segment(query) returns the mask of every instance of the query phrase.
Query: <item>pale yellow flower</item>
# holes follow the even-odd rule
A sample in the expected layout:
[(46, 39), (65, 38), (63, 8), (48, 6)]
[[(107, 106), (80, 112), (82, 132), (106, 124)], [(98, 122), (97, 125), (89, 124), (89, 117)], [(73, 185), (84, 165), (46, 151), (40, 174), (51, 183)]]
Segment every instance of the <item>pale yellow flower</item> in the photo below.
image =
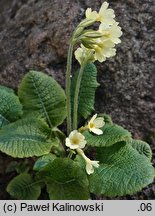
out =
[(97, 39), (96, 42), (96, 44), (94, 44), (95, 55), (94, 53), (95, 60), (99, 60), (97, 61), (102, 62), (106, 60), (106, 58), (112, 57), (116, 55), (116, 49), (113, 47), (115, 46), (113, 42), (112, 41), (108, 39), (108, 40)]
[[(81, 48), (80, 46), (74, 53), (75, 54), (75, 58), (77, 59), (81, 66), (82, 64), (85, 60), (86, 59), (87, 59), (92, 62), (95, 60), (94, 57), (93, 53), (94, 51), (94, 50), (86, 48), (86, 47), (81, 44)], [(90, 57), (89, 59), (87, 58)]]
[(91, 52), (91, 58), (89, 59), (92, 63), (96, 60), (100, 61), (98, 62), (102, 62), (104, 61), (108, 58), (115, 56), (116, 54), (115, 44), (117, 44), (121, 42), (120, 38), (122, 34), (121, 27), (120, 27), (118, 22), (115, 22), (114, 17), (115, 19), (115, 15), (113, 10), (108, 8), (109, 4), (110, 3), (104, 2), (101, 7), (98, 13), (90, 8), (87, 9), (85, 13), (86, 17), (85, 22), (88, 20), (96, 21), (100, 21), (101, 23), (99, 27), (99, 30), (95, 31), (96, 30), (88, 29), (83, 31), (83, 34), (80, 35), (78, 39), (81, 43), (81, 47), (76, 50), (75, 53), (75, 57), (82, 66), (83, 61), (84, 62)]
[(87, 52), (87, 49), (83, 47), (78, 47), (80, 48), (76, 48), (78, 49), (74, 52), (75, 56), (75, 57), (79, 63), (81, 65), (86, 56)]
[(103, 23), (100, 24), (99, 28), (99, 32), (101, 32), (103, 34), (102, 39), (103, 40), (110, 39), (113, 43), (117, 44), (121, 42), (122, 41), (118, 38), (121, 37), (122, 34), (121, 27), (117, 25), (120, 23), (116, 22), (112, 25), (108, 25)]
[[(114, 48), (115, 44), (109, 39), (104, 40), (106, 39), (96, 38), (98, 39), (92, 39), (91, 43), (90, 44), (88, 43), (88, 46), (90, 46), (90, 48), (86, 48), (85, 46), (81, 44), (81, 47), (76, 50), (74, 54), (75, 54), (75, 58), (77, 59), (80, 64), (81, 65), (86, 59), (87, 57), (87, 60), (89, 55), (89, 61), (94, 62), (95, 60), (99, 60), (97, 61), (102, 62), (106, 60), (106, 58), (112, 57), (116, 55), (116, 49)], [(85, 44), (86, 45), (87, 47), (87, 44)]]
[[(75, 58), (77, 59), (81, 66), (87, 57), (87, 61), (88, 60), (88, 56), (90, 56), (89, 59), (89, 61), (94, 62), (95, 60), (99, 60), (97, 61), (102, 62), (106, 60), (106, 58), (112, 57), (116, 55), (116, 49), (114, 48), (115, 44), (109, 39), (103, 40), (105, 39), (92, 39), (91, 43), (89, 44), (88, 45), (91, 48), (87, 48), (81, 44), (81, 47), (76, 50), (74, 54), (75, 54)], [(86, 46), (87, 46), (87, 44), (85, 44)]]
[(105, 124), (104, 119), (103, 117), (97, 117), (97, 114), (95, 114), (88, 123), (88, 127), (89, 131), (94, 133), (95, 134), (99, 135), (103, 134), (103, 131), (100, 129), (98, 128), (102, 128)]
[(91, 8), (87, 8), (87, 10), (85, 12), (86, 18), (91, 19), (96, 21), (97, 20), (99, 16), (97, 12), (96, 11), (92, 11), (92, 9)]
[(67, 147), (69, 147), (71, 149), (84, 148), (86, 144), (86, 142), (85, 138), (81, 133), (76, 130), (75, 130), (71, 132), (69, 136), (69, 137), (66, 138), (66, 143), (65, 143)]
[(96, 11), (92, 11), (92, 9), (90, 8), (87, 9), (85, 13), (87, 19), (95, 19), (97, 21), (103, 22), (107, 24), (112, 24), (116, 21), (114, 21), (115, 15), (113, 10), (108, 8), (109, 4), (110, 3), (104, 2), (101, 7), (98, 14)]
[(94, 161), (89, 159), (84, 153), (81, 149), (77, 149), (77, 152), (82, 156), (86, 163), (86, 171), (88, 175), (89, 173), (89, 175), (93, 173), (94, 173), (94, 168), (98, 168), (99, 166), (99, 161)]
[(99, 167), (99, 161), (93, 161), (89, 159), (87, 159), (86, 162), (86, 171), (89, 175), (93, 173), (94, 173), (94, 167), (97, 168)]
[(109, 4), (110, 3), (104, 2), (101, 7), (99, 11), (99, 16), (98, 21), (103, 22), (108, 24), (112, 24), (116, 21), (114, 19), (115, 17), (114, 10), (108, 8)]

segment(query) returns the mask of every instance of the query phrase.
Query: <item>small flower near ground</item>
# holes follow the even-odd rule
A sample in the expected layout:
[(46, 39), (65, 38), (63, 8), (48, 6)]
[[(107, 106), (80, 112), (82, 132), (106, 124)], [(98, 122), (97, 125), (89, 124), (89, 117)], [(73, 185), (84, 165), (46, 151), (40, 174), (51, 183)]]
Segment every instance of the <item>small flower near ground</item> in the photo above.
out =
[(94, 133), (95, 134), (99, 135), (103, 134), (103, 131), (100, 129), (98, 128), (102, 128), (105, 124), (104, 119), (103, 117), (97, 117), (97, 114), (95, 114), (88, 123), (88, 127), (89, 131)]
[(89, 176), (90, 174), (94, 173), (94, 168), (98, 168), (99, 166), (99, 161), (94, 161), (89, 159), (84, 153), (81, 149), (77, 149), (78, 154), (80, 154), (82, 156), (86, 163), (86, 171)]
[(96, 11), (92, 11), (92, 9), (90, 8), (87, 9), (85, 13), (87, 19), (95, 19), (97, 21), (103, 22), (108, 24), (112, 24), (116, 21), (114, 19), (115, 17), (114, 10), (108, 8), (109, 4), (110, 3), (104, 2), (101, 7), (98, 14)]
[(66, 138), (66, 143), (65, 143), (67, 147), (69, 147), (71, 149), (84, 148), (86, 144), (86, 142), (85, 138), (81, 133), (76, 130), (75, 130), (71, 132), (68, 138)]
[(99, 167), (99, 161), (93, 161), (89, 159), (87, 159), (86, 162), (86, 171), (89, 175), (93, 173), (94, 173), (94, 167), (97, 168)]

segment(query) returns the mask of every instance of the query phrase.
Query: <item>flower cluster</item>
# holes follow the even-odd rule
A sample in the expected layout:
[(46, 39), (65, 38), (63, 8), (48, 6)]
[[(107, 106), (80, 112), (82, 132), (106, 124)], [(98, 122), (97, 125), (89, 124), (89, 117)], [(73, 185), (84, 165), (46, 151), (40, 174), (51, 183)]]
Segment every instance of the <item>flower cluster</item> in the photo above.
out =
[(107, 57), (108, 58), (114, 56), (116, 53), (115, 45), (121, 42), (121, 40), (119, 39), (122, 34), (121, 27), (120, 27), (118, 22), (115, 21), (115, 15), (113, 10), (108, 8), (109, 4), (106, 2), (104, 2), (101, 7), (98, 13), (90, 8), (87, 9), (85, 13), (86, 17), (84, 21), (80, 24), (80, 29), (82, 24), (83, 28), (88, 26), (88, 22), (90, 24), (89, 25), (94, 23), (95, 21), (100, 22), (99, 28), (97, 31), (93, 30), (83, 30), (80, 35), (78, 39), (81, 43), (79, 48), (75, 51), (75, 57), (82, 66), (83, 62), (86, 57), (88, 61), (88, 55), (89, 57), (89, 61), (93, 62), (97, 59), (100, 63), (101, 62), (105, 61)]
[[(115, 45), (121, 42), (120, 37), (122, 34), (121, 28), (119, 27), (119, 23), (115, 21), (115, 15), (113, 10), (108, 8), (109, 4), (106, 2), (104, 2), (99, 11), (100, 12), (94, 11), (90, 8), (87, 9), (85, 13), (85, 19), (81, 21), (75, 30), (72, 37), (72, 45), (79, 44), (81, 45), (75, 52), (75, 57), (79, 62), (82, 69), (88, 61), (93, 62), (97, 60), (101, 62), (105, 61), (106, 59), (115, 55), (116, 53)], [(84, 135), (82, 133), (83, 131), (88, 130), (92, 133), (99, 135), (103, 134), (102, 128), (105, 123), (103, 117), (97, 117), (96, 113), (90, 120), (86, 126), (82, 127), (77, 130), (73, 130), (66, 139), (66, 146), (73, 150), (76, 150), (78, 154), (82, 156), (86, 163), (86, 171), (89, 175), (94, 172), (94, 167), (99, 167), (99, 161), (93, 161), (88, 158), (84, 153), (82, 149), (84, 148), (87, 142)], [(99, 22), (99, 26), (98, 30), (89, 29), (90, 26), (96, 22)], [(76, 105), (79, 100), (75, 100), (74, 103), (75, 107), (74, 108), (75, 116), (74, 120), (76, 121), (76, 112), (77, 114)], [(72, 128), (77, 128), (77, 123), (74, 121), (73, 122), (75, 126)], [(78, 77), (78, 81), (80, 84), (80, 79), (82, 71)], [(76, 91), (78, 93), (78, 87)]]
[[(78, 154), (79, 154), (82, 156), (86, 163), (86, 171), (89, 175), (93, 173), (94, 171), (94, 167), (96, 167), (96, 169), (99, 165), (99, 161), (93, 161), (88, 158), (84, 153), (82, 150), (85, 146), (87, 142), (86, 141), (84, 135), (77, 130), (75, 130), (70, 133), (69, 137), (66, 138), (66, 146), (70, 148), (71, 149), (76, 150)], [(104, 125), (105, 124), (104, 119), (103, 117), (97, 117), (97, 114), (95, 114), (90, 120), (86, 126), (84, 127), (86, 131), (88, 129), (89, 131), (94, 133), (95, 134), (100, 135), (104, 132), (98, 128), (102, 128)]]

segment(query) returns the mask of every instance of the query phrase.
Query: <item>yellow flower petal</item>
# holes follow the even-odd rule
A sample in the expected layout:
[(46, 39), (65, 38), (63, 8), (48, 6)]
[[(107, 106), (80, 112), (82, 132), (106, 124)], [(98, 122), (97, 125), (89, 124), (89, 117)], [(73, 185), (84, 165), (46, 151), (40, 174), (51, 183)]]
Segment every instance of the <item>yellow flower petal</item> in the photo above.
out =
[(93, 116), (90, 120), (90, 122), (92, 122), (96, 119), (97, 115), (96, 113), (94, 116), (93, 114)]
[(94, 167), (97, 168), (99, 167), (99, 161), (95, 161), (91, 160), (86, 156), (82, 150), (78, 148), (77, 150), (78, 154), (80, 154), (82, 156), (86, 163), (86, 171), (88, 175), (92, 174), (94, 171)]
[(120, 23), (116, 22), (114, 23), (112, 24), (114, 25), (107, 25), (103, 23), (100, 24), (99, 28), (99, 32), (102, 32), (103, 35), (102, 39), (110, 39), (113, 43), (117, 44), (121, 42), (122, 41), (118, 38), (121, 37), (122, 34), (121, 27), (117, 25)]
[(96, 128), (102, 128), (105, 124), (103, 117), (99, 117), (94, 120), (94, 124)]
[(114, 19), (115, 17), (114, 10), (108, 8), (109, 4), (110, 3), (104, 2), (101, 7), (99, 11), (99, 21), (107, 24), (112, 24), (116, 21)]
[(92, 128), (90, 131), (94, 133), (94, 134), (101, 135), (103, 134), (103, 131), (100, 129), (96, 128)]

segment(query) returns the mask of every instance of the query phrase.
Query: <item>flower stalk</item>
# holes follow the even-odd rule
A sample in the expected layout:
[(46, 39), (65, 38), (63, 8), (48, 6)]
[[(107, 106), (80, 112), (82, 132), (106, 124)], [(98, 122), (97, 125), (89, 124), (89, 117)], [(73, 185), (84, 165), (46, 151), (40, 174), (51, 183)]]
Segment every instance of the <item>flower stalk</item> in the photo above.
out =
[(78, 111), (78, 106), (79, 94), (81, 83), (82, 78), (84, 70), (86, 63), (82, 65), (79, 72), (76, 85), (75, 90), (74, 100), (73, 115), (73, 128), (74, 130), (77, 129), (77, 125)]
[(67, 132), (68, 136), (71, 131), (72, 129), (71, 109), (71, 95), (70, 91), (71, 85), (71, 81), (70, 76), (71, 78), (71, 72), (72, 60), (73, 50), (74, 44), (72, 42), (72, 40), (69, 46), (68, 54), (67, 59), (67, 64), (66, 79), (66, 96), (67, 112)]

